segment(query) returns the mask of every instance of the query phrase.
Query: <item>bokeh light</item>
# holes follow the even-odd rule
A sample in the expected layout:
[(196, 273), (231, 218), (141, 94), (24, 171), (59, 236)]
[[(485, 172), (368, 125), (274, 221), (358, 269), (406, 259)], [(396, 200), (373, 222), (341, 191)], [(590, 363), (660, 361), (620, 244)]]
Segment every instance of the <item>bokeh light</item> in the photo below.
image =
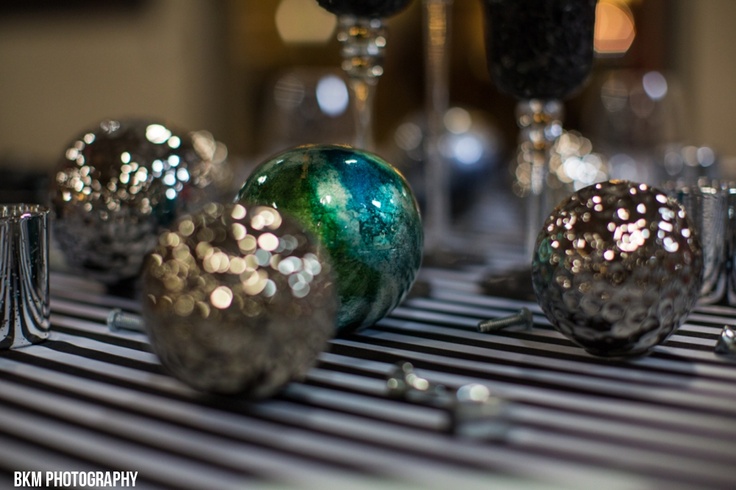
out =
[(636, 36), (635, 20), (627, 2), (620, 0), (599, 0), (596, 9), (596, 21), (594, 33), (594, 48), (597, 55), (602, 56), (622, 56), (629, 50)]

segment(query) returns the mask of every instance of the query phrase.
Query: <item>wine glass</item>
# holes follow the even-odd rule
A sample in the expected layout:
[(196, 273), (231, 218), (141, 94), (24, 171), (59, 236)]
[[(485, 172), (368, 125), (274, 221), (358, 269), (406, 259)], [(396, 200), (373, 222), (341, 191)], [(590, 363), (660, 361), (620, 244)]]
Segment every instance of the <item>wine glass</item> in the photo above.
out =
[(439, 143), (443, 129), (443, 117), (449, 108), (449, 54), (448, 45), (452, 0), (423, 0), (423, 22), (426, 89), (425, 100), (425, 111), (427, 126), (427, 137), (424, 144), (424, 151), (426, 156), (425, 167), (425, 242), (425, 250), (429, 253), (436, 253), (443, 248), (450, 220), (450, 201), (447, 170), (439, 148)]
[(520, 131), (519, 156), (529, 166), (529, 173), (526, 228), (526, 247), (529, 254), (533, 252), (536, 237), (544, 221), (556, 202), (548, 184), (550, 150), (556, 138), (562, 134), (563, 101), (581, 87), (591, 71), (593, 59), (593, 40), (596, 0), (483, 0), (486, 25), (486, 51), (489, 71), (499, 90), (518, 99), (516, 116)]
[(412, 0), (317, 0), (319, 5), (338, 17), (338, 29), (337, 38), (341, 45), (342, 67), (349, 79), (349, 85), (352, 97), (356, 131), (354, 147), (372, 151), (374, 147), (372, 131), (373, 111), (375, 90), (378, 80), (383, 73), (383, 63), (387, 34), (384, 19), (398, 13), (410, 4)]

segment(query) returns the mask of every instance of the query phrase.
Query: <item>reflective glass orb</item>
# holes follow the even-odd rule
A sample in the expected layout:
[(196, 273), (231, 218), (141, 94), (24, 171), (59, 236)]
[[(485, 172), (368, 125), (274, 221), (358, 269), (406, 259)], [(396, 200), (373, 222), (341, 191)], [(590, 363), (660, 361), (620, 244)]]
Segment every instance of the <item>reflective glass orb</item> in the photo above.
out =
[(145, 256), (155, 245), (158, 233), (182, 214), (196, 209), (215, 197), (217, 190), (214, 181), (221, 173), (207, 153), (205, 145), (197, 144), (197, 136), (181, 132), (161, 122), (138, 120), (105, 120), (93, 129), (83, 132), (68, 145), (58, 164), (52, 184), (51, 197), (54, 237), (71, 269), (109, 284), (135, 277), (139, 274)]
[(341, 332), (370, 325), (384, 317), (401, 301), (412, 285), (421, 263), (423, 240), (422, 225), (416, 201), (407, 181), (395, 168), (374, 154), (348, 147), (328, 145), (310, 145), (288, 150), (259, 165), (247, 179), (237, 197), (238, 202), (272, 206), (295, 217), (321, 239), (331, 259), (340, 301), (337, 325)]
[(537, 238), (532, 265), (532, 280), (537, 299), (543, 311), (555, 328), (594, 355), (617, 357), (643, 354), (669, 337), (684, 321), (699, 297), (703, 264), (701, 245), (682, 207), (659, 190), (646, 185), (624, 181), (609, 181), (584, 188), (562, 201), (547, 219)]
[(270, 207), (248, 207), (238, 204), (207, 204), (200, 212), (183, 217), (161, 234), (143, 269), (143, 317), (151, 345), (164, 367), (180, 380), (200, 391), (223, 394), (241, 394), (255, 398), (269, 397), (290, 381), (303, 376), (334, 334), (337, 297), (329, 265), (317, 239), (296, 222)]

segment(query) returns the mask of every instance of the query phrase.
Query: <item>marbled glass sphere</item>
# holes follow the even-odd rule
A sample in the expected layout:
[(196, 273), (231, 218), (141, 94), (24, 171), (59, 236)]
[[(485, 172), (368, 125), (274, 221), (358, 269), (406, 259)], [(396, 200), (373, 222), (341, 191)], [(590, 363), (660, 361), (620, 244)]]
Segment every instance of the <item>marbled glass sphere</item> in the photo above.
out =
[(145, 255), (152, 249), (161, 230), (182, 214), (197, 209), (218, 194), (212, 181), (219, 175), (211, 159), (196, 145), (192, 135), (178, 131), (161, 122), (142, 120), (106, 120), (94, 128), (83, 132), (68, 145), (57, 167), (52, 186), (51, 204), (54, 215), (54, 236), (70, 268), (109, 284), (135, 277), (139, 274)]
[(329, 266), (318, 240), (295, 221), (268, 207), (246, 207), (239, 204), (207, 204), (200, 212), (183, 217), (159, 237), (158, 244), (147, 260), (143, 273), (143, 315), (152, 348), (164, 366), (176, 377), (191, 386), (202, 391), (225, 394), (242, 394), (256, 398), (272, 395), (288, 382), (303, 376), (334, 334), (337, 297)]
[(584, 188), (562, 201), (547, 219), (537, 238), (532, 265), (532, 281), (539, 304), (554, 327), (592, 354), (603, 356), (626, 356), (643, 354), (669, 337), (685, 320), (698, 298), (702, 279), (702, 253), (700, 243), (682, 207), (657, 189), (626, 181), (609, 181)]
[(423, 240), (421, 220), (414, 195), (404, 177), (388, 163), (372, 153), (341, 146), (313, 145), (288, 150), (259, 165), (245, 182), (237, 197), (238, 202), (272, 206), (295, 217), (320, 238), (331, 258), (340, 300), (338, 328), (344, 331), (373, 324), (391, 311), (401, 301), (412, 285), (421, 263)]

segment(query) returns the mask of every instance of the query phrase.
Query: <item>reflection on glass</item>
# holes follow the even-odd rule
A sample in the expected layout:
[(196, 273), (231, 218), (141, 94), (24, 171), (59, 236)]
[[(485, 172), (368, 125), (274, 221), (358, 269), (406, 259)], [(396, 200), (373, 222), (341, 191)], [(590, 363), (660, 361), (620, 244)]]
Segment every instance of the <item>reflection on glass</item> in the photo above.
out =
[(726, 294), (727, 234), (727, 191), (726, 186), (718, 181), (707, 179), (701, 179), (696, 183), (683, 185), (671, 183), (666, 187), (670, 195), (683, 205), (689, 218), (698, 234), (703, 252), (703, 282), (700, 292), (700, 302), (704, 304), (718, 303)]
[(49, 292), (49, 215), (47, 207), (36, 204), (0, 204), (0, 285), (0, 305), (0, 349), (12, 349), (40, 342), (49, 337), (50, 323)]
[[(604, 155), (593, 151), (593, 147), (591, 141), (576, 131), (568, 131), (562, 130), (561, 134), (555, 138), (549, 153), (549, 174), (546, 182), (550, 190), (552, 203), (557, 203), (572, 191), (578, 190), (589, 185), (607, 180), (609, 173), (608, 161)], [(531, 145), (526, 142), (521, 142), (514, 168), (514, 179), (513, 190), (515, 194), (522, 197), (529, 194), (532, 182), (533, 158), (535, 154)]]
[(598, 149), (608, 157), (612, 177), (637, 181), (657, 185), (670, 180), (679, 180), (694, 183), (701, 177), (718, 178), (718, 157), (710, 147), (699, 147), (685, 144), (689, 131), (683, 96), (677, 79), (673, 75), (657, 71), (648, 71), (616, 69), (605, 72), (595, 80), (583, 114), (583, 128)]
[(323, 143), (350, 144), (354, 137), (354, 124), (349, 105), (349, 88), (342, 72), (337, 69), (295, 67), (277, 75), (263, 110), (262, 152), (269, 155), (290, 147), (307, 144)]
[[(481, 111), (458, 106), (449, 107), (441, 119), (441, 129), (436, 143), (439, 158), (443, 166), (446, 190), (449, 194), (449, 212), (452, 232), (443, 238), (442, 245), (448, 249), (453, 248), (448, 239), (456, 236), (460, 230), (479, 232), (484, 228), (478, 217), (472, 218), (467, 214), (482, 210), (479, 201), (488, 195), (488, 181), (499, 166), (503, 148), (501, 135), (493, 120)], [(408, 179), (422, 207), (426, 220), (425, 202), (428, 194), (433, 195), (427, 188), (425, 147), (428, 136), (427, 123), (424, 112), (417, 112), (404, 118), (393, 132), (391, 144), (387, 150), (390, 161), (396, 165)]]

